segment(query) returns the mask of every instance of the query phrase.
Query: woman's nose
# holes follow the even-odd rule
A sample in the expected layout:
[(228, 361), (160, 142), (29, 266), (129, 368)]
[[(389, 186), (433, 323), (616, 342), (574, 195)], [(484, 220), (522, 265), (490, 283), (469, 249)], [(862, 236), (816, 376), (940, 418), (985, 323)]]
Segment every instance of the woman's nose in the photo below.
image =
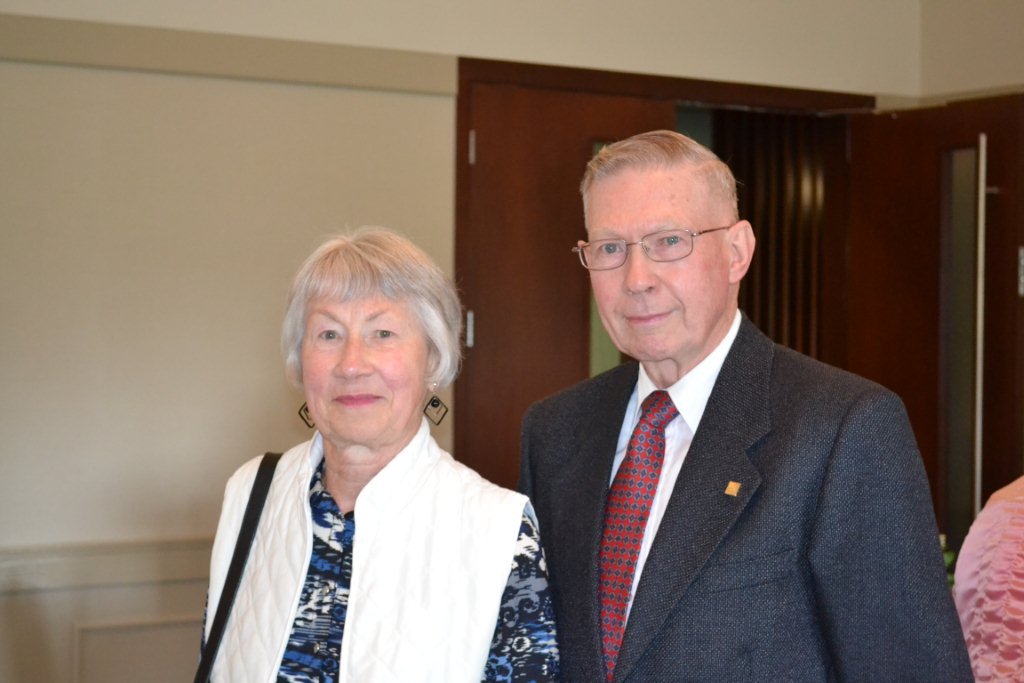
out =
[(353, 375), (357, 375), (365, 371), (368, 366), (367, 357), (365, 345), (360, 338), (350, 337), (345, 341), (340, 350), (338, 360), (336, 367), (336, 371), (345, 376)]

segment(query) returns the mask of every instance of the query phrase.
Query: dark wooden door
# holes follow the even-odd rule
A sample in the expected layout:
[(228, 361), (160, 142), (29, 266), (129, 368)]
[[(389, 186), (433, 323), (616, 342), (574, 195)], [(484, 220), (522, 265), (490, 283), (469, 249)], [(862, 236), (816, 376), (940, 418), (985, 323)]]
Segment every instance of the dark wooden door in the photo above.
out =
[(588, 377), (589, 280), (570, 248), (585, 235), (578, 185), (596, 143), (618, 140), (644, 130), (673, 127), (675, 113), (672, 101), (606, 95), (478, 82), (462, 95), (468, 102), (468, 139), (459, 141), (456, 253), (456, 277), (470, 321), (463, 369), (455, 387), (455, 455), (491, 481), (514, 488), (518, 473), (519, 426), (525, 409), (536, 400)]
[(976, 320), (955, 311), (949, 301), (972, 296), (973, 282), (951, 281), (947, 266), (966, 248), (952, 236), (950, 203), (951, 160), (958, 151), (976, 149), (983, 134), (987, 151), (985, 203), (983, 379), (981, 500), (1022, 473), (1024, 449), (1024, 299), (1019, 291), (1020, 245), (1024, 243), (1021, 202), (1024, 192), (1024, 150), (1021, 146), (1024, 104), (1021, 97), (1002, 97), (918, 110), (851, 117), (850, 215), (847, 248), (847, 368), (896, 390), (906, 403), (930, 478), (940, 524), (957, 546), (973, 516), (973, 468), (973, 454), (964, 452), (964, 434), (956, 446), (955, 424), (963, 417), (973, 424), (973, 402), (955, 376), (968, 374), (976, 348), (952, 347), (950, 337), (971, 338)]

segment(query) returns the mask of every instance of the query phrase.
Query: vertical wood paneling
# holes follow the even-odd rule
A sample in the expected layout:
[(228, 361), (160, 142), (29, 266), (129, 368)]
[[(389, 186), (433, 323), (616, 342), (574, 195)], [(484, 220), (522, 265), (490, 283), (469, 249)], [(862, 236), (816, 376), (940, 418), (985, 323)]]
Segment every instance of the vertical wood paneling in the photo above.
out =
[(762, 330), (776, 341), (815, 357), (821, 355), (822, 333), (823, 268), (828, 267), (844, 268), (844, 264), (825, 264), (823, 232), (829, 228), (842, 230), (842, 225), (829, 225), (825, 189), (828, 174), (837, 173), (830, 148), (841, 142), (842, 129), (835, 121), (815, 116), (729, 110), (721, 110), (715, 113), (715, 150), (732, 167), (739, 183), (740, 215), (752, 223), (758, 241), (754, 261), (740, 293), (740, 306)]

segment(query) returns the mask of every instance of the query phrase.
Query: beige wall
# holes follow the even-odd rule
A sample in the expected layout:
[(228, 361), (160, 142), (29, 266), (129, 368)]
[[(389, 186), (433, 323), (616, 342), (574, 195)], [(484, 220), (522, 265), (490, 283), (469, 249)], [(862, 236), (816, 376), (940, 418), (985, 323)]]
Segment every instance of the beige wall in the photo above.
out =
[[(243, 460), (267, 448), (285, 448), (307, 436), (293, 414), (301, 399), (284, 381), (276, 342), (287, 280), (303, 256), (327, 234), (341, 227), (375, 222), (405, 230), (450, 271), (453, 257), (455, 55), (464, 55), (873, 94), (904, 101), (1019, 88), (1024, 81), (1024, 48), (1014, 33), (1024, 17), (1017, 0), (970, 3), (947, 0), (640, 2), (624, 13), (621, 3), (410, 3), (405, 1), (292, 3), (0, 0), (0, 22), (0, 453), (0, 681), (181, 680), (194, 663), (195, 633), (201, 618), (208, 548), (226, 476)], [(436, 435), (450, 445), (450, 420)]]
[(921, 92), (929, 97), (983, 93), (1024, 91), (1024, 41), (1021, 36), (1024, 25), (1024, 3), (1019, 0), (986, 0), (982, 2), (963, 2), (959, 0), (925, 0), (922, 4), (921, 36), (924, 58), (921, 65)]
[(896, 100), (932, 99), (976, 92), (999, 92), (1024, 86), (1024, 43), (1017, 34), (1024, 18), (1024, 5), (1018, 0), (837, 0), (829, 3), (818, 0), (635, 0), (625, 12), (621, 3), (608, 1), (561, 3), (533, 0), (505, 4), (458, 0), (438, 2), (319, 0), (298, 5), (282, 0), (254, 3), (238, 0), (211, 3), (198, 0), (110, 0), (100, 3), (71, 0), (0, 0), (0, 13), (309, 42), (489, 58), (879, 95)]
[[(225, 479), (240, 463), (267, 449), (283, 449), (309, 437), (296, 412), (302, 397), (285, 382), (277, 339), (290, 275), (312, 248), (333, 231), (366, 223), (391, 226), (408, 234), (450, 272), (453, 264), (454, 59), (383, 51), (307, 50), (301, 46), (225, 41), (203, 68), (228, 74), (252, 67), (245, 57), (274, 49), (323, 76), (320, 84), (0, 60), (0, 428), (0, 681), (181, 681), (195, 662), (210, 547)], [(161, 34), (148, 34), (133, 47), (123, 41), (125, 66), (160, 52)], [(126, 40), (122, 32), (97, 36), (89, 30), (64, 32), (59, 42), (75, 50), (75, 39), (88, 35), (97, 45)], [(451, 447), (451, 420), (435, 432), (441, 444)], [(174, 58), (148, 68), (173, 69)], [(186, 40), (189, 52), (210, 46)]]
[(406, 0), (314, 0), (309, 2), (225, 0), (213, 3), (196, 0), (106, 0), (100, 3), (69, 0), (0, 0), (0, 12), (348, 45), (375, 47), (754, 83), (844, 91), (918, 96), (920, 81), (920, 0), (715, 0), (636, 0), (627, 6), (613, 0), (562, 2), (527, 0), (503, 3), (456, 0), (413, 2)]
[(1018, 30), (1024, 23), (1024, 5), (1018, 0), (841, 0), (829, 3), (818, 0), (636, 0), (626, 12), (619, 2), (556, 3), (540, 0), (501, 4), (459, 0), (415, 4), (402, 0), (306, 2), (300, 6), (281, 0), (255, 4), (241, 0), (212, 3), (190, 0), (180, 2), (117, 0), (95, 3), (66, 0), (0, 0), (0, 12), (123, 24), (458, 55), (882, 95), (909, 99), (1006, 90), (1024, 85), (1024, 44)]
[[(368, 223), (390, 226), (408, 233), (450, 271), (453, 257), (453, 101), (452, 97), (0, 62), (0, 148), (6, 172), (0, 187), (0, 287), (4, 324), (0, 330), (0, 423), (3, 475), (0, 479), (0, 546), (191, 537), (210, 534), (216, 517), (221, 483), (240, 462), (267, 449), (282, 449), (308, 437), (295, 412), (302, 399), (284, 380), (277, 339), (290, 275), (318, 242), (337, 229)], [(43, 494), (62, 505), (37, 505)]]

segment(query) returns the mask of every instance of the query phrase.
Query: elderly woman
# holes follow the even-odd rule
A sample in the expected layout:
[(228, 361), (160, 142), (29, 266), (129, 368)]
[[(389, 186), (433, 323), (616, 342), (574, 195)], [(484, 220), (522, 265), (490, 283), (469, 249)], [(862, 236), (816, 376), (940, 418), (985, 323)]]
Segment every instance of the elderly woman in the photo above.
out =
[[(306, 260), (294, 279), (283, 329), (283, 346), (289, 378), (302, 390), (317, 430), (312, 439), (285, 452), (277, 466), (212, 674), (213, 681), (397, 681), (543, 681), (557, 679), (558, 653), (544, 560), (533, 511), (526, 497), (491, 484), (455, 460), (432, 439), (425, 416), (441, 405), (432, 392), (453, 382), (460, 360), (461, 309), (454, 287), (433, 262), (408, 240), (383, 229), (365, 229), (327, 241)], [(220, 599), (243, 513), (259, 464), (258, 458), (241, 467), (228, 482), (211, 562), (210, 615)]]

